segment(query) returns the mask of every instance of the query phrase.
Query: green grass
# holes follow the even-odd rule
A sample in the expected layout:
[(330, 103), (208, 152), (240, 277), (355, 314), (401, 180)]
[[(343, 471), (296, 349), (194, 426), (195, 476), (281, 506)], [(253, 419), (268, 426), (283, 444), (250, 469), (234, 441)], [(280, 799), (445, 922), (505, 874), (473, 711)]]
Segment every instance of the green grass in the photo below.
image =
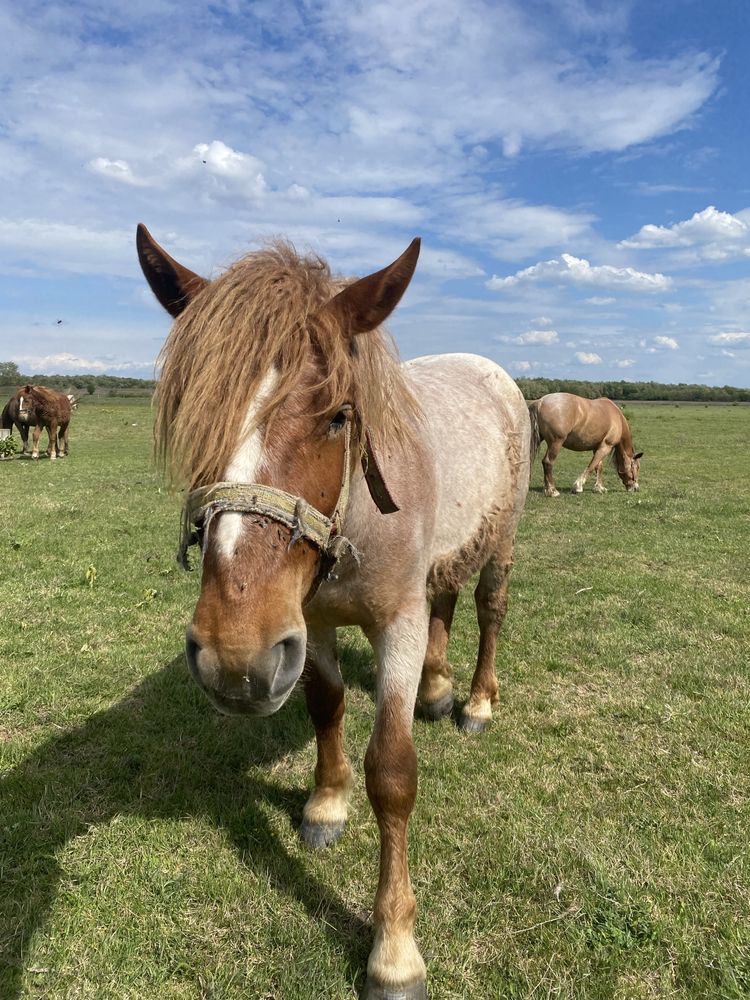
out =
[[(610, 493), (544, 499), (538, 464), (519, 535), (509, 611), (498, 660), (502, 696), (491, 731), (477, 738), (460, 734), (451, 723), (415, 723), (421, 787), (411, 827), (410, 860), (419, 908), (417, 934), (428, 962), (432, 998), (703, 998), (737, 1000), (750, 996), (750, 674), (748, 670), (750, 525), (749, 409), (666, 405), (629, 405), (637, 447), (644, 450), (641, 493), (625, 495), (611, 467), (604, 476)], [(320, 855), (305, 851), (295, 835), (314, 765), (312, 731), (299, 695), (274, 718), (254, 721), (222, 718), (185, 675), (181, 644), (200, 581), (175, 567), (179, 503), (163, 491), (150, 463), (150, 412), (144, 400), (85, 400), (72, 425), (70, 459), (53, 463), (14, 459), (0, 463), (0, 998), (193, 998), (305, 1000), (352, 997), (361, 980), (371, 940), (370, 909), (376, 882), (378, 838), (360, 771), (373, 716), (373, 678), (368, 647), (354, 630), (342, 638), (349, 752), (358, 772), (349, 828), (340, 844)], [(459, 696), (466, 696), (478, 639), (469, 592), (460, 602), (451, 646)], [(568, 490), (586, 458), (565, 451), (556, 465), (557, 485)]]

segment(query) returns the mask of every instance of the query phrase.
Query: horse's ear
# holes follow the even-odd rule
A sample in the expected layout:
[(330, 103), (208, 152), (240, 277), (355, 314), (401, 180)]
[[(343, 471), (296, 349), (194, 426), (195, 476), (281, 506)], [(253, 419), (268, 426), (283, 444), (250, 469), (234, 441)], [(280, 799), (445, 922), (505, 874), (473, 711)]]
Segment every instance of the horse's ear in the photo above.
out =
[(634, 460), (639, 460), (642, 458), (643, 454), (643, 452), (637, 453), (639, 454), (634, 455)]
[(381, 325), (395, 308), (407, 288), (415, 269), (420, 250), (421, 239), (415, 238), (404, 253), (395, 261), (385, 268), (350, 284), (326, 304), (324, 312), (333, 313), (341, 323), (344, 333), (348, 336), (369, 332)]
[(154, 294), (163, 307), (175, 318), (179, 315), (194, 297), (207, 285), (208, 281), (186, 268), (171, 257), (153, 238), (145, 226), (139, 222), (137, 229), (136, 241), (139, 261), (144, 274)]
[(32, 391), (32, 385), (30, 384), (26, 384), (21, 391), (26, 394), (30, 394)]

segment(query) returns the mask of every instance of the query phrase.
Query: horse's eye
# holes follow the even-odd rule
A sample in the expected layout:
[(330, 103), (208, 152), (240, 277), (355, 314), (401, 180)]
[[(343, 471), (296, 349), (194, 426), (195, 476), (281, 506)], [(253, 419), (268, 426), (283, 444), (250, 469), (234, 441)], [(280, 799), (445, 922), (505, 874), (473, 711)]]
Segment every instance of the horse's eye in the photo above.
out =
[(351, 407), (347, 405), (341, 408), (332, 419), (329, 426), (329, 435), (336, 435), (344, 428), (351, 413)]

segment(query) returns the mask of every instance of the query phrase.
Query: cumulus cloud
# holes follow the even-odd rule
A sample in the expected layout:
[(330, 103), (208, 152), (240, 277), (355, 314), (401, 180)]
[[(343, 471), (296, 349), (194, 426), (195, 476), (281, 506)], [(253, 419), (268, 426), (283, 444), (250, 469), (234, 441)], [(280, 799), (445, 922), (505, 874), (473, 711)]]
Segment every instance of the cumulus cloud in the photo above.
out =
[(585, 299), (584, 302), (591, 305), (598, 306), (602, 306), (612, 304), (617, 300), (613, 297), (608, 297), (594, 296)]
[(750, 346), (750, 332), (725, 332), (715, 335), (713, 335), (708, 338), (711, 343), (721, 345)]
[(750, 210), (735, 214), (724, 212), (713, 206), (709, 206), (688, 219), (669, 226), (662, 226), (651, 224), (644, 225), (638, 233), (618, 244), (621, 248), (651, 249), (698, 248), (697, 253), (701, 259), (720, 261), (733, 256), (750, 256)]
[(534, 344), (547, 345), (555, 343), (559, 341), (558, 333), (553, 329), (545, 329), (543, 330), (530, 330), (520, 335), (515, 341), (520, 344)]
[(41, 372), (52, 374), (67, 374), (100, 373), (116, 371), (144, 371), (153, 373), (154, 367), (154, 361), (146, 362), (137, 362), (120, 360), (112, 357), (106, 358), (99, 358), (81, 357), (69, 351), (45, 355), (16, 355), (13, 360), (32, 373)]
[(515, 337), (500, 335), (494, 338), (499, 342), (504, 343), (524, 345), (548, 345), (557, 343), (560, 337), (555, 329), (531, 329)]
[(564, 253), (558, 258), (538, 263), (507, 277), (493, 276), (485, 285), (493, 291), (523, 283), (539, 282), (561, 283), (638, 291), (657, 292), (669, 289), (673, 283), (670, 278), (660, 273), (651, 273), (641, 272), (629, 267), (617, 267), (610, 265), (591, 265), (589, 261)]
[(657, 346), (671, 350), (675, 350), (679, 349), (679, 344), (677, 340), (671, 337), (662, 335), (658, 335), (653, 338), (654, 342)]
[(253, 155), (235, 150), (220, 140), (214, 140), (209, 143), (200, 143), (195, 145), (190, 156), (181, 159), (178, 163), (178, 168), (196, 173), (205, 172), (218, 183), (230, 187), (239, 186), (246, 195), (259, 199), (266, 193), (268, 186), (264, 175), (262, 162)]
[(590, 352), (576, 352), (575, 356), (579, 363), (583, 365), (591, 365), (602, 364), (602, 357), (596, 353)]
[(631, 367), (636, 363), (633, 359), (617, 359), (612, 362), (613, 366), (617, 368), (623, 369)]
[(143, 186), (145, 182), (135, 176), (128, 162), (124, 160), (113, 160), (103, 157), (96, 157), (87, 164), (88, 169), (92, 172), (112, 179), (119, 182), (133, 186)]

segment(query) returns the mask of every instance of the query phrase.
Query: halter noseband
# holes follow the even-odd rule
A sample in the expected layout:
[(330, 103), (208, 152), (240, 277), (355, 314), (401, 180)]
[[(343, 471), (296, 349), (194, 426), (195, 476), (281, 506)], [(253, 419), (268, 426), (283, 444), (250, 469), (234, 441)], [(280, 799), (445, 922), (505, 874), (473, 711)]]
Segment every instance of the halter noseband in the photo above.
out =
[(349, 500), (351, 469), (350, 450), (351, 424), (347, 423), (345, 433), (345, 450), (341, 489), (333, 515), (329, 518), (302, 498), (268, 485), (225, 482), (219, 482), (190, 491), (183, 512), (181, 536), (177, 559), (183, 569), (190, 569), (187, 550), (194, 544), (200, 545), (204, 553), (210, 522), (217, 513), (226, 512), (249, 513), (273, 520), (291, 529), (290, 549), (301, 537), (319, 548), (323, 556), (317, 582), (322, 579), (331, 580), (336, 565), (345, 552), (349, 552), (358, 560), (358, 553), (353, 544), (340, 532)]

